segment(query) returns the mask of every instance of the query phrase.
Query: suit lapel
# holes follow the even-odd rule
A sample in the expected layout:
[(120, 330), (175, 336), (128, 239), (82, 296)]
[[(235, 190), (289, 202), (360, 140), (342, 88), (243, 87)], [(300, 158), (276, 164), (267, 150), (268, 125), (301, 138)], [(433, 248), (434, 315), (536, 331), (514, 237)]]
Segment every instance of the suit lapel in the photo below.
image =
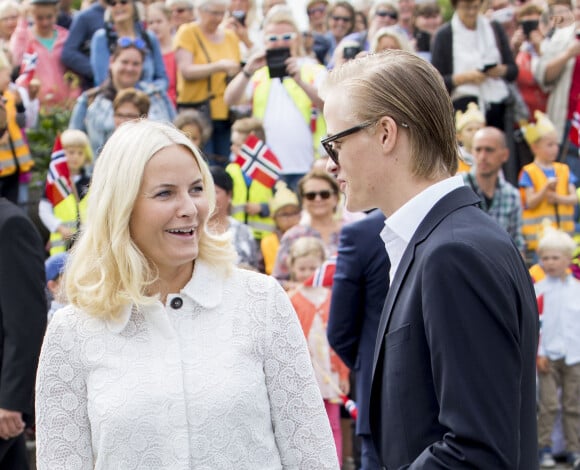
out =
[(375, 347), (373, 365), (373, 378), (382, 348), (382, 343), (388, 327), (394, 305), (397, 298), (404, 279), (414, 259), (416, 247), (423, 242), (441, 221), (454, 211), (462, 207), (479, 204), (480, 200), (469, 187), (460, 187), (447, 194), (439, 201), (434, 206), (419, 225), (408, 245), (402, 257), (394, 278), (389, 288), (380, 320)]

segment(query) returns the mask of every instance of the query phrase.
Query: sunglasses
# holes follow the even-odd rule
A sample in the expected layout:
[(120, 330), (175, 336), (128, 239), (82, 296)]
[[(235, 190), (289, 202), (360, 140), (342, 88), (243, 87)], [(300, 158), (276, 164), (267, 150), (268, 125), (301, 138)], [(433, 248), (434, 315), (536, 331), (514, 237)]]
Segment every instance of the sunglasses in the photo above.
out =
[(398, 16), (397, 12), (393, 11), (377, 11), (376, 10), (375, 15), (382, 18), (388, 17), (394, 20), (398, 20)]
[(130, 4), (131, 0), (107, 0), (107, 4), (112, 7), (114, 7), (119, 4), (124, 5)]
[(324, 13), (326, 12), (326, 8), (325, 6), (321, 6), (319, 7), (314, 7), (307, 10), (307, 14), (309, 15), (313, 15), (316, 13)]
[(353, 22), (351, 17), (337, 16), (331, 16), (331, 19), (337, 22), (340, 21), (347, 23)]
[[(336, 134), (327, 137), (321, 140), (321, 144), (333, 162), (337, 165), (339, 165), (339, 160), (338, 151), (334, 147), (334, 142), (338, 140), (354, 134), (375, 124), (375, 122), (370, 122), (357, 125)], [(409, 128), (408, 124), (404, 123), (400, 123), (399, 125), (405, 128)]]
[(328, 200), (331, 196), (335, 194), (334, 192), (327, 190), (307, 192), (302, 194), (302, 197), (309, 201), (311, 201), (315, 200), (318, 195), (323, 200)]
[(267, 41), (272, 43), (280, 41), (288, 41), (292, 40), (296, 37), (296, 33), (284, 33), (286, 34), (270, 35), (266, 36)]
[(128, 37), (120, 37), (117, 41), (117, 45), (122, 48), (127, 48), (132, 46), (135, 47), (140, 50), (144, 50), (146, 49), (146, 45), (145, 41), (141, 38), (135, 38), (135, 39)]

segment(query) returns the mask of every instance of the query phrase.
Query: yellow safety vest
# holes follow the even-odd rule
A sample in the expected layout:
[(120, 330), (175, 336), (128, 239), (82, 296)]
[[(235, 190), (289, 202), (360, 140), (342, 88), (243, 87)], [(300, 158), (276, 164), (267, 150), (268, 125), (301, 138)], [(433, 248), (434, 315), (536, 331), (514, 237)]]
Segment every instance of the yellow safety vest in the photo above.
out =
[[(306, 123), (309, 127), (312, 133), (313, 139), (313, 147), (315, 159), (319, 157), (320, 140), (326, 135), (326, 125), (321, 110), (316, 109), (308, 96), (300, 86), (291, 78), (288, 77), (283, 79), (283, 86), (302, 115)], [(265, 114), (268, 101), (271, 84), (268, 67), (266, 66), (255, 72), (252, 78), (252, 82), (254, 87), (253, 100), (253, 116), (263, 120)], [(302, 65), (300, 73), (302, 81), (313, 85), (317, 75), (324, 68), (321, 64), (307, 63)]]
[[(544, 199), (535, 209), (531, 210), (526, 208), (525, 195), (525, 188), (520, 188), (524, 209), (522, 215), (523, 219), (522, 232), (525, 239), (528, 250), (536, 250), (539, 238), (541, 235), (543, 221), (547, 219), (551, 221), (553, 226), (566, 232), (571, 235), (574, 233), (574, 206), (570, 205), (556, 205), (548, 202)], [(536, 163), (531, 163), (522, 167), (522, 171), (526, 171), (532, 182), (535, 191), (541, 190), (548, 182), (546, 175)], [(557, 180), (556, 193), (563, 195), (568, 194), (569, 178), (569, 166), (556, 162), (553, 164)]]
[[(88, 194), (78, 203), (74, 194), (70, 194), (54, 207), (54, 214), (61, 222), (61, 224), (76, 232), (78, 230), (79, 224), (85, 220), (87, 207)], [(57, 231), (50, 234), (50, 256), (59, 253), (67, 251), (67, 243)]]
[[(17, 171), (16, 160), (18, 164), (18, 168), (21, 173), (29, 172), (34, 165), (29, 148), (16, 121), (16, 108), (14, 99), (14, 95), (9, 91), (5, 91), (2, 96), (6, 99), (7, 129), (10, 139), (4, 139), (0, 146), (0, 177), (10, 176)], [(11, 139), (12, 145), (10, 144)]]
[(230, 163), (226, 168), (226, 172), (231, 176), (233, 181), (232, 204), (232, 209), (231, 216), (237, 220), (248, 225), (252, 230), (255, 239), (260, 240), (267, 234), (272, 232), (275, 227), (274, 220), (270, 217), (262, 217), (259, 215), (246, 215), (245, 210), (245, 205), (247, 202), (258, 203), (269, 203), (273, 196), (272, 189), (255, 180), (252, 181), (248, 188), (241, 167), (236, 163)]

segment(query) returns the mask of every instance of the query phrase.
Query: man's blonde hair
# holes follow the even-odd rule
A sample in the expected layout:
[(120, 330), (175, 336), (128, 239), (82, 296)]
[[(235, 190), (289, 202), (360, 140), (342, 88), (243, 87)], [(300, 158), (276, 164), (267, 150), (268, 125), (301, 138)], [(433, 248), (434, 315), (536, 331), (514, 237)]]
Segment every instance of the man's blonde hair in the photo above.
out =
[(374, 123), (384, 116), (389, 116), (402, 128), (408, 132), (411, 149), (411, 169), (415, 176), (431, 179), (455, 174), (458, 163), (458, 149), (455, 132), (454, 117), (452, 104), (439, 72), (425, 60), (405, 51), (395, 50), (388, 50), (378, 54), (373, 54), (350, 61), (330, 72), (321, 89), (322, 98), (325, 99), (330, 90), (339, 89), (345, 104), (344, 114), (356, 123)]
[[(141, 186), (146, 165), (153, 156), (166, 147), (178, 145), (188, 150), (201, 172), (204, 191), (209, 203), (210, 215), (215, 207), (215, 192), (212, 178), (201, 154), (184, 134), (171, 125), (151, 121), (144, 119), (125, 123), (116, 130), (106, 143), (96, 163), (90, 188), (86, 221), (80, 232), (80, 236), (71, 251), (71, 259), (65, 275), (66, 296), (71, 304), (93, 316), (107, 318), (116, 318), (127, 305), (148, 305), (156, 301), (159, 296), (148, 294), (146, 289), (159, 278), (157, 272), (131, 238), (129, 227), (130, 218)], [(220, 237), (210, 234), (204, 224), (199, 241), (199, 258), (213, 265), (226, 276), (232, 268), (235, 254), (228, 237)]]

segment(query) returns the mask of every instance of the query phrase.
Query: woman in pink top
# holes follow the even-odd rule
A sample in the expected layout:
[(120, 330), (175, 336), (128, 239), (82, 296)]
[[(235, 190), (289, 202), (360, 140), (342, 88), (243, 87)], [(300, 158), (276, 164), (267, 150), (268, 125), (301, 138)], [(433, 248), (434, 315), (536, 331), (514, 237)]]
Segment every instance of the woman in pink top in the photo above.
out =
[(30, 5), (30, 13), (33, 20), (32, 25), (28, 26), (27, 19), (27, 12), (23, 11), (15, 31), (10, 38), (10, 49), (14, 63), (21, 64), (21, 74), (17, 81), (19, 85), (27, 87), (31, 79), (35, 77), (41, 81), (39, 94), (41, 105), (51, 107), (71, 108), (80, 93), (79, 83), (75, 76), (67, 73), (60, 60), (63, 46), (69, 32), (56, 24), (58, 0), (31, 0)]
[(168, 86), (167, 93), (173, 104), (176, 105), (177, 91), (176, 92), (177, 70), (173, 45), (172, 26), (171, 22), (172, 12), (162, 0), (149, 5), (147, 11), (147, 21), (148, 29), (155, 34), (159, 43), (166, 73), (168, 78)]

